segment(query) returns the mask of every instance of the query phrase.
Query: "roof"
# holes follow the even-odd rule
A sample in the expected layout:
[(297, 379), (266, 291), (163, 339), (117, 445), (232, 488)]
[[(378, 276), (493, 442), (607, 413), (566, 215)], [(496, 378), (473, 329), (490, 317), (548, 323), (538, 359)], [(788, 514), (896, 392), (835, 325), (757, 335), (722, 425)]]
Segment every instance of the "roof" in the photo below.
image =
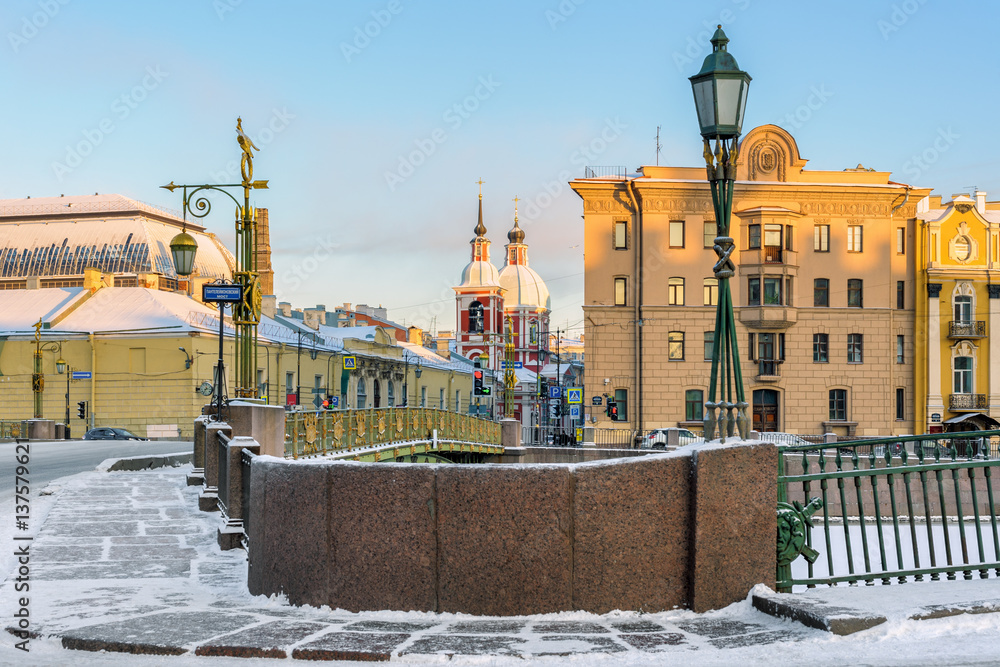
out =
[(499, 273), (495, 266), (490, 262), (486, 261), (472, 261), (463, 269), (460, 287), (476, 287), (481, 286), (496, 287), (500, 286), (500, 278)]
[(44, 322), (49, 322), (68, 310), (86, 291), (81, 287), (31, 290), (0, 290), (0, 331), (29, 331), (40, 318)]
[(499, 283), (506, 291), (504, 295), (504, 307), (530, 306), (550, 308), (550, 295), (546, 285), (539, 275), (530, 267), (520, 264), (507, 264), (499, 271)]

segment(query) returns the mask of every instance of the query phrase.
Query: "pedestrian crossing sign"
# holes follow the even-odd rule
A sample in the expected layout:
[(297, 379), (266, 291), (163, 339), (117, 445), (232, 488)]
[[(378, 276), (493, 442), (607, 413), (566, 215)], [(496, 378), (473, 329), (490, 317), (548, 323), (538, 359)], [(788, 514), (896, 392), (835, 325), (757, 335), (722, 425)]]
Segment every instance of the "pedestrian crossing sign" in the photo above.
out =
[(583, 400), (582, 392), (582, 388), (567, 388), (567, 402), (570, 404), (582, 404)]
[(352, 355), (344, 356), (343, 361), (343, 366), (344, 370), (354, 370), (357, 368), (356, 361), (356, 357)]

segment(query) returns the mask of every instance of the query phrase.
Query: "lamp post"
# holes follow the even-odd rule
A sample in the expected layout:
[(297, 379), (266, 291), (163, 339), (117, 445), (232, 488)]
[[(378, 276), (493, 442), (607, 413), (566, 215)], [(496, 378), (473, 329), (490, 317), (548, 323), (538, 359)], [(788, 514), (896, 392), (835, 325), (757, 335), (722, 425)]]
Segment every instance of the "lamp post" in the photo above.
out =
[(70, 423), (70, 382), (72, 374), (72, 369), (68, 367), (67, 362), (60, 356), (56, 362), (57, 374), (66, 374), (65, 412), (65, 420), (64, 425), (68, 430)]
[[(42, 318), (34, 325), (36, 348), (33, 354), (32, 388), (33, 392), (33, 418), (40, 420), (43, 416), (43, 396), (44, 388), (43, 351), (58, 351), (59, 357), (56, 363), (58, 373), (62, 374), (66, 368), (66, 362), (62, 359), (61, 348), (61, 342), (55, 342), (41, 343), (40, 331), (43, 326)], [(67, 387), (67, 417), (66, 424), (69, 425), (68, 391)]]
[(714, 274), (720, 284), (715, 323), (709, 394), (703, 419), (705, 440), (722, 439), (738, 434), (745, 440), (748, 434), (747, 407), (744, 392), (729, 280), (735, 275), (735, 264), (731, 258), (735, 245), (729, 234), (738, 149), (748, 89), (751, 77), (739, 68), (734, 58), (727, 50), (728, 39), (720, 25), (711, 40), (713, 51), (705, 58), (701, 71), (690, 78), (704, 147), (707, 175), (711, 188), (717, 231), (714, 247), (718, 259), (713, 268)]
[[(243, 131), (240, 117), (236, 126), (238, 144), (241, 149), (241, 183), (216, 185), (177, 185), (172, 182), (161, 187), (170, 191), (181, 188), (183, 195), (183, 217), (185, 222), (189, 212), (195, 218), (205, 218), (211, 212), (211, 202), (200, 193), (207, 191), (222, 192), (236, 204), (236, 261), (235, 282), (241, 286), (242, 301), (232, 304), (232, 316), (235, 332), (236, 383), (235, 394), (238, 398), (258, 398), (258, 388), (256, 380), (258, 335), (256, 330), (260, 320), (262, 295), (257, 267), (257, 210), (250, 205), (250, 191), (254, 189), (268, 189), (268, 180), (253, 180), (253, 150), (260, 150)], [(190, 276), (198, 244), (187, 232), (186, 226), (171, 242), (170, 246), (177, 276)], [(243, 203), (239, 201), (227, 188), (243, 188)]]

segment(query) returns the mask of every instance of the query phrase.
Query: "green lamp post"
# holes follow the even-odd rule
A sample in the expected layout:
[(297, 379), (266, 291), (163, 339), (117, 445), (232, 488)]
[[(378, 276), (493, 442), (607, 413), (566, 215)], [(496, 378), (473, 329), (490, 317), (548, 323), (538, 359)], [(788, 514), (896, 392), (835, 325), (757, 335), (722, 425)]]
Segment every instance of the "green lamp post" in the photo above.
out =
[(735, 248), (734, 241), (729, 234), (738, 151), (738, 139), (741, 132), (748, 89), (751, 77), (739, 68), (734, 58), (727, 50), (728, 39), (720, 25), (711, 40), (713, 51), (705, 58), (701, 71), (690, 78), (702, 137), (708, 178), (711, 188), (717, 231), (714, 247), (718, 260), (712, 269), (719, 283), (719, 295), (716, 314), (709, 393), (703, 421), (705, 440), (738, 436), (746, 440), (748, 434), (747, 403), (745, 399), (729, 279), (735, 275), (735, 264), (731, 257)]

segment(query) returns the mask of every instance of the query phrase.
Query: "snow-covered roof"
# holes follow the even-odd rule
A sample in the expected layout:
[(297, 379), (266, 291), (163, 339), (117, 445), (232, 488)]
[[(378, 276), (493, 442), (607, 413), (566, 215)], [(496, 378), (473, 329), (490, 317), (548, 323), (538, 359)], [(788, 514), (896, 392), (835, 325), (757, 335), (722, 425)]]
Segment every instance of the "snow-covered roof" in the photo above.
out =
[(0, 331), (29, 331), (40, 318), (45, 322), (50, 322), (64, 312), (80, 299), (86, 290), (80, 286), (75, 288), (59, 288), (32, 290), (0, 290)]
[(471, 261), (463, 270), (459, 287), (477, 287), (482, 286), (495, 287), (500, 285), (499, 277), (499, 273), (495, 266), (489, 261)]

